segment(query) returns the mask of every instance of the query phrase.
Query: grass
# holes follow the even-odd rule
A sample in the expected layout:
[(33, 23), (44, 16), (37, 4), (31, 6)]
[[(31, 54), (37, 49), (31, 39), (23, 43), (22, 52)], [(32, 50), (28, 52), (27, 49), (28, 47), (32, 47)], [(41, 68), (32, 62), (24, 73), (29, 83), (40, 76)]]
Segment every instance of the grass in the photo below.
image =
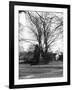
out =
[(21, 79), (25, 79), (29, 78), (27, 79), (32, 78), (47, 78), (58, 77), (62, 77), (63, 75), (63, 62), (59, 61), (55, 61), (51, 62), (49, 64), (43, 65), (32, 65), (32, 66), (28, 64), (19, 64), (19, 78)]

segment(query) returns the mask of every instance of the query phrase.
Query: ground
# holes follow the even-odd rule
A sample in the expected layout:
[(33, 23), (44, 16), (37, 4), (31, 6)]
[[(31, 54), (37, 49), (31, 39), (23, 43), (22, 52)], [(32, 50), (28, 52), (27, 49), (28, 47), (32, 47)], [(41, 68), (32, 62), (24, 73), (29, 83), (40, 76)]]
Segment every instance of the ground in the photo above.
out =
[(57, 77), (62, 77), (63, 75), (63, 63), (60, 61), (56, 61), (52, 62), (48, 63), (50, 64), (44, 65), (32, 65), (32, 66), (28, 64), (19, 64), (19, 78), (21, 79), (25, 79), (29, 78), (27, 79), (32, 78), (44, 78)]

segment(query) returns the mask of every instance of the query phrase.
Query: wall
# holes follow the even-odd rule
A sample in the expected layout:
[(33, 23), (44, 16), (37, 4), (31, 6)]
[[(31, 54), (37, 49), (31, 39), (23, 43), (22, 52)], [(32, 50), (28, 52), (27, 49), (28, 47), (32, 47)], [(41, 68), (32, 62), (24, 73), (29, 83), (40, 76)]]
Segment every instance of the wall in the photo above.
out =
[[(9, 71), (9, 0), (0, 0), (0, 90), (8, 90), (8, 85)], [(57, 89), (61, 90), (65, 90), (63, 89), (68, 90), (72, 90), (72, 85), (68, 86), (62, 86), (52, 87), (48, 87), (34, 88), (28, 88), (24, 90), (41, 90), (39, 89), (44, 90), (44, 89), (47, 90), (54, 90), (52, 89), (59, 90)], [(34, 0), (32, 1), (34, 2), (49, 3), (64, 4), (70, 4), (71, 6), (71, 10), (72, 8), (72, 0)], [(22, 1), (31, 2), (32, 0), (20, 0)], [(72, 14), (72, 11), (71, 12)], [(71, 67), (72, 69), (72, 66)]]

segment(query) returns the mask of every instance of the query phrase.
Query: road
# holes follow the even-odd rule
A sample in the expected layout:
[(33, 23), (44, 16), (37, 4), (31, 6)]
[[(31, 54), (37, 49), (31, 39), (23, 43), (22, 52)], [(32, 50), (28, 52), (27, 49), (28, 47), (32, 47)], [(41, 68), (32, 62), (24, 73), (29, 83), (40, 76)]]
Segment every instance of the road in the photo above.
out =
[(29, 78), (27, 79), (32, 78), (44, 78), (57, 77), (62, 77), (63, 75), (63, 64), (61, 63), (54, 63), (56, 64), (50, 63), (52, 64), (44, 65), (32, 65), (32, 66), (24, 64), (20, 64), (19, 67), (19, 78), (22, 79), (26, 79)]

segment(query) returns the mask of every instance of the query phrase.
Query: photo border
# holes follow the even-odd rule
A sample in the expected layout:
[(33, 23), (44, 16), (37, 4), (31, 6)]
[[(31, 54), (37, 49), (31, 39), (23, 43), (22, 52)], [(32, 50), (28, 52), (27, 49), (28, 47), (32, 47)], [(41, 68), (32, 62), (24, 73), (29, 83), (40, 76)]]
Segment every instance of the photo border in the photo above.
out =
[[(70, 85), (70, 5), (60, 4), (52, 4), (40, 3), (36, 3), (30, 2), (32, 3), (28, 2), (22, 2), (10, 1), (9, 4), (9, 86), (10, 90), (12, 88), (22, 88), (37, 87), (52, 86), (68, 85)], [(14, 82), (14, 6), (17, 6), (15, 5), (24, 6), (34, 6), (39, 7), (37, 6), (42, 7), (47, 7), (62, 8), (66, 8), (67, 10), (67, 22), (68, 20), (67, 25), (67, 52), (68, 50), (67, 55), (67, 64), (68, 62), (67, 67), (67, 82), (63, 82), (51, 83), (46, 83), (32, 84), (19, 85), (15, 85)]]

